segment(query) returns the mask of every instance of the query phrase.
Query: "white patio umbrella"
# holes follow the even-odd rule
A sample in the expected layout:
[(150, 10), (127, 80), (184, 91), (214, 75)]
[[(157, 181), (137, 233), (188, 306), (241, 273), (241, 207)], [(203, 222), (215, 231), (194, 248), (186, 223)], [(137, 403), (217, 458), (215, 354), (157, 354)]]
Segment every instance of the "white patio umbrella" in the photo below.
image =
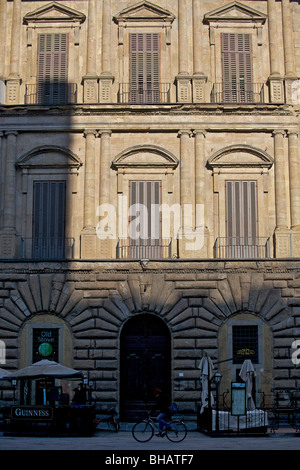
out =
[(250, 411), (255, 409), (255, 405), (252, 396), (253, 379), (256, 375), (256, 373), (253, 365), (251, 359), (247, 359), (243, 362), (241, 370), (239, 374), (241, 378), (246, 384), (246, 408), (249, 412)]
[[(204, 356), (201, 360), (199, 366), (200, 371), (201, 373), (200, 378), (202, 385), (201, 400), (202, 404), (201, 408), (200, 413), (203, 413), (204, 409), (204, 408), (208, 406), (208, 389), (209, 381), (212, 379), (213, 375), (213, 371), (214, 367), (211, 358)], [(212, 392), (210, 396), (211, 404), (212, 406), (214, 402)]]
[(82, 376), (82, 372), (64, 366), (54, 361), (50, 361), (45, 359), (28, 366), (10, 374), (10, 379), (34, 379), (50, 377), (57, 378), (68, 378), (66, 377), (81, 378)]
[(6, 369), (1, 369), (0, 367), (0, 380), (6, 380), (10, 379), (11, 373), (5, 370)]

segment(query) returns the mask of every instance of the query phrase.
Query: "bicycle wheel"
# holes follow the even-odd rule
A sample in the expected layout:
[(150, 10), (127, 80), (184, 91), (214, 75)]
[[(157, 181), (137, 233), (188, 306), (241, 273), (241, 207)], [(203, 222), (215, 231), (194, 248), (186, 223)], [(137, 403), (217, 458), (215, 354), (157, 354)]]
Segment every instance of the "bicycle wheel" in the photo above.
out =
[(132, 434), (135, 440), (139, 442), (147, 442), (153, 437), (154, 433), (154, 429), (152, 425), (147, 421), (140, 421), (133, 426), (132, 430)]
[(169, 426), (171, 428), (166, 430), (166, 435), (168, 439), (172, 442), (180, 442), (184, 440), (187, 434), (187, 429), (185, 425), (182, 421), (176, 420), (170, 422)]
[(108, 426), (111, 431), (118, 432), (120, 428), (120, 424), (118, 419), (117, 418), (113, 418), (109, 421), (108, 422)]

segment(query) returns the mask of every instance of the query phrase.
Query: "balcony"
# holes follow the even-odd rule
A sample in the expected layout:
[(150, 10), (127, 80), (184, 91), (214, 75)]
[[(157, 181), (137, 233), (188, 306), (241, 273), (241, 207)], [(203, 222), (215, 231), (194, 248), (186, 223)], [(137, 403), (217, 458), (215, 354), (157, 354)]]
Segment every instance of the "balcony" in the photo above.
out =
[(39, 84), (32, 84), (26, 85), (25, 98), (25, 105), (60, 105), (73, 104), (77, 102), (77, 84), (73, 83), (62, 83), (48, 82), (44, 82)]
[(54, 238), (21, 238), (21, 259), (53, 259), (57, 260), (68, 259), (74, 259), (74, 238)]
[(134, 85), (134, 86), (128, 83), (121, 83), (119, 88), (118, 95), (118, 103), (146, 104), (169, 103), (170, 101), (170, 83), (142, 83)]
[(172, 256), (172, 240), (170, 239), (144, 240), (134, 240), (127, 238), (122, 238), (118, 240), (117, 249), (117, 258), (120, 259), (170, 259)]
[(235, 103), (242, 104), (240, 103), (251, 104), (262, 104), (265, 102), (264, 93), (264, 84), (248, 82), (241, 82), (237, 83), (233, 82), (226, 82), (222, 83), (214, 83), (211, 93), (211, 103)]
[(221, 237), (216, 239), (215, 246), (215, 258), (228, 259), (249, 259), (270, 258), (270, 239), (261, 237)]

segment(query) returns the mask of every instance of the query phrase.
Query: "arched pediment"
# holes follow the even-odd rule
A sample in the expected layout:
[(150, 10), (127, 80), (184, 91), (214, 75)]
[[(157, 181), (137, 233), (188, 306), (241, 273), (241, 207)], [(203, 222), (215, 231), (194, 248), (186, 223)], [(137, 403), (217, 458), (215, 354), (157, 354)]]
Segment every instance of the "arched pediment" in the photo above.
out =
[(222, 168), (247, 167), (254, 167), (271, 168), (274, 162), (272, 157), (266, 152), (254, 147), (246, 145), (232, 145), (234, 146), (229, 146), (217, 151), (208, 159), (207, 166), (210, 168)]
[(77, 155), (76, 155), (68, 149), (62, 147), (56, 146), (40, 146), (33, 149), (20, 157), (16, 163), (16, 166), (23, 169), (24, 168), (30, 169), (37, 168), (78, 168), (83, 164)]
[(120, 168), (160, 168), (170, 168), (175, 169), (178, 165), (179, 161), (172, 153), (158, 146), (150, 145), (137, 145), (129, 148), (117, 155), (113, 162), (112, 166), (117, 169)]

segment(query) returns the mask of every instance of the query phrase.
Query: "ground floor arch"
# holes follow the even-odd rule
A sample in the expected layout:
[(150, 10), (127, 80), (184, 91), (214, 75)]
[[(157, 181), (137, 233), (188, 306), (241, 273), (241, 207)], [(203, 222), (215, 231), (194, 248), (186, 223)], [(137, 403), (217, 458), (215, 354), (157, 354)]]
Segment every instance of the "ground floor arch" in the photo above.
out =
[(135, 420), (140, 416), (144, 416), (146, 410), (153, 405), (153, 390), (156, 386), (160, 388), (171, 398), (171, 343), (170, 332), (165, 322), (157, 316), (152, 314), (145, 313), (134, 316), (128, 320), (122, 329), (120, 344), (120, 414), (122, 419), (130, 421)]

